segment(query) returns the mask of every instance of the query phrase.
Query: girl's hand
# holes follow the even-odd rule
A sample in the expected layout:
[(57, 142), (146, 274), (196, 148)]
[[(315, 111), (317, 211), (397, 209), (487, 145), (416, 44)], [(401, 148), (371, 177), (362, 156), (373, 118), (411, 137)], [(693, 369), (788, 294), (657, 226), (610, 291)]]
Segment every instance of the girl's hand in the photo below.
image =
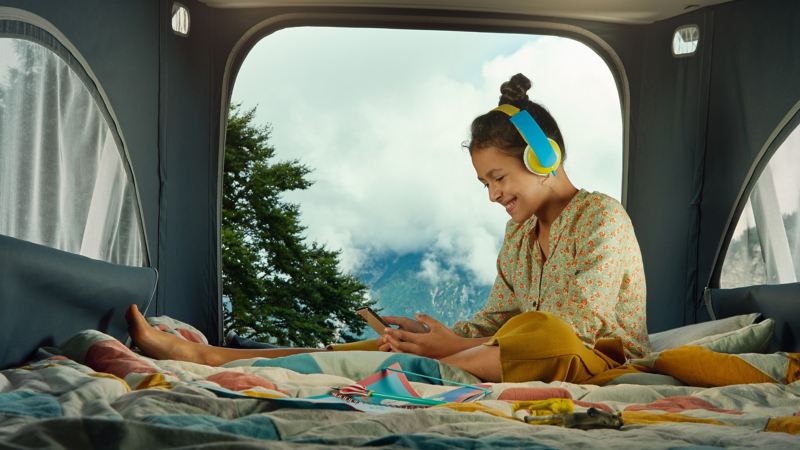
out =
[(426, 323), (419, 320), (416, 320), (401, 316), (383, 316), (382, 319), (387, 323), (391, 325), (397, 325), (401, 330), (416, 333), (426, 333), (430, 331), (430, 327)]
[[(391, 325), (397, 325), (401, 330), (416, 333), (426, 333), (430, 331), (429, 326), (420, 321), (401, 316), (381, 316), (383, 321)], [(386, 339), (385, 334), (380, 337), (379, 351), (389, 352), (393, 351), (391, 347)]]
[[(387, 328), (382, 340), (380, 350), (415, 354), (432, 358), (442, 358), (458, 352), (470, 346), (465, 339), (457, 335), (447, 327), (438, 321), (424, 314), (416, 314), (417, 321), (408, 318), (384, 317), (385, 322), (400, 325), (401, 329)], [(415, 332), (407, 330), (414, 327), (413, 322), (424, 324), (430, 330), (427, 332)]]

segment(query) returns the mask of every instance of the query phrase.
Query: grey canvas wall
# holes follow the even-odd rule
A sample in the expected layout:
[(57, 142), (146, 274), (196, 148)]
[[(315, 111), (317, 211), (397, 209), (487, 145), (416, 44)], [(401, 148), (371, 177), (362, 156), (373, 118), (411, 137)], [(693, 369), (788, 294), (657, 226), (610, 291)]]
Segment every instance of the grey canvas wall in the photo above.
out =
[[(648, 283), (648, 313), (651, 332), (696, 321), (699, 295), (712, 273), (715, 253), (742, 184), (766, 138), (800, 95), (800, 58), (795, 57), (800, 46), (800, 2), (739, 0), (650, 25), (621, 25), (563, 20), (597, 34), (611, 46), (624, 64), (625, 72), (616, 74), (620, 87), (628, 80), (630, 107), (627, 206), (640, 240)], [(177, 36), (168, 29), (171, 2), (163, 0), (156, 2), (79, 0), (69, 2), (0, 0), (0, 5), (27, 9), (53, 23), (82, 53), (104, 89), (117, 116), (137, 176), (152, 262), (160, 273), (156, 312), (190, 322), (214, 339), (219, 337), (218, 194), (220, 146), (220, 114), (230, 93), (222, 85), (229, 56), (236, 61), (229, 76), (233, 79), (238, 65), (259, 38), (281, 27), (306, 25), (383, 26), (422, 26), (401, 18), (408, 14), (436, 19), (441, 13), (360, 9), (335, 10), (341, 15), (325, 17), (332, 9), (315, 9), (316, 19), (286, 18), (246, 39), (239, 54), (230, 55), (237, 42), (261, 21), (287, 13), (289, 9), (213, 9), (195, 1), (184, 1), (192, 13), (189, 38)], [(426, 28), (527, 32), (544, 32), (520, 23), (533, 18), (468, 13), (456, 14), (471, 25), (426, 23)], [(689, 22), (701, 26), (701, 44), (696, 56), (673, 59), (669, 47), (674, 29)], [(476, 25), (483, 18), (514, 21), (514, 27)], [(589, 43), (607, 59), (612, 59), (599, 46)]]

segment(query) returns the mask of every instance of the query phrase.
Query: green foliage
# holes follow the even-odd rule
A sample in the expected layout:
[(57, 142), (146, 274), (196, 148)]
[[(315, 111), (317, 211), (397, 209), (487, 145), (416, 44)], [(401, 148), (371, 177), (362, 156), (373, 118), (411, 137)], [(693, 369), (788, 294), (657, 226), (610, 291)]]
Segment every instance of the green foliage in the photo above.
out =
[(270, 128), (253, 125), (255, 109), (242, 112), (236, 104), (229, 111), (224, 164), (222, 238), (223, 294), (231, 302), (231, 308), (225, 312), (225, 328), (245, 337), (281, 345), (316, 346), (338, 340), (351, 340), (363, 330), (365, 323), (353, 312), (359, 307), (373, 304), (367, 297), (367, 286), (351, 275), (342, 273), (338, 268), (339, 252), (329, 250), (315, 243), (307, 244), (302, 236), (304, 228), (299, 221), (299, 206), (281, 200), (281, 194), (286, 191), (308, 188), (311, 184), (306, 178), (311, 170), (297, 161), (271, 162), (276, 152), (269, 144)]

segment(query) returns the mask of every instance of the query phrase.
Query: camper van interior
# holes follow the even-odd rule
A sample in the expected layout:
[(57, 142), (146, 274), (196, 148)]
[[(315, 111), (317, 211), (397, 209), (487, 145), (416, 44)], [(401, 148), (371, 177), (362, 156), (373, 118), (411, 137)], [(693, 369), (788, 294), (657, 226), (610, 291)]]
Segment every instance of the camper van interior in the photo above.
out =
[[(363, 447), (423, 448), (800, 448), (800, 81), (800, 2), (789, 0), (429, 0), (71, 0), (0, 0), (0, 448)], [(619, 199), (635, 228), (647, 283), (646, 316), (652, 352), (580, 384), (558, 381), (486, 383), (467, 371), (434, 359), (388, 351), (338, 351), (235, 360), (219, 366), (141, 356), (130, 338), (124, 312), (133, 304), (160, 330), (197, 343), (225, 346), (223, 273), (223, 178), (228, 120), (238, 76), (258, 43), (302, 27), (430, 31), (487, 35), (557, 36), (582, 44), (608, 67), (619, 104)], [(316, 73), (316, 82), (330, 92), (341, 88), (328, 73)], [(310, 57), (299, 49), (284, 65)], [(326, 124), (313, 123), (297, 133), (312, 133)], [(469, 119), (486, 111), (463, 111)]]

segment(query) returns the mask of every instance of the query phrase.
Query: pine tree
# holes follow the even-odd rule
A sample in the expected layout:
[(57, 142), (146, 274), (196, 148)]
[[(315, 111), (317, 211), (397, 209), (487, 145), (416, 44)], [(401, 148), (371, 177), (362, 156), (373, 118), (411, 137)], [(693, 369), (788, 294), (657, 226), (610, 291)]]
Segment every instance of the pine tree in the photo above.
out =
[(241, 336), (281, 345), (316, 346), (334, 341), (351, 340), (364, 329), (364, 323), (355, 313), (356, 308), (374, 303), (367, 298), (367, 286), (351, 275), (342, 273), (338, 267), (339, 252), (329, 250), (316, 243), (306, 243), (303, 234), (305, 228), (299, 223), (299, 205), (282, 201), (281, 194), (286, 191), (308, 188), (312, 183), (305, 178), (311, 170), (297, 161), (271, 162), (276, 150), (268, 144), (271, 128), (254, 125), (255, 108), (243, 112), (235, 104), (229, 111), (225, 151), (222, 231), (223, 295), (231, 304), (225, 311), (225, 327)]

